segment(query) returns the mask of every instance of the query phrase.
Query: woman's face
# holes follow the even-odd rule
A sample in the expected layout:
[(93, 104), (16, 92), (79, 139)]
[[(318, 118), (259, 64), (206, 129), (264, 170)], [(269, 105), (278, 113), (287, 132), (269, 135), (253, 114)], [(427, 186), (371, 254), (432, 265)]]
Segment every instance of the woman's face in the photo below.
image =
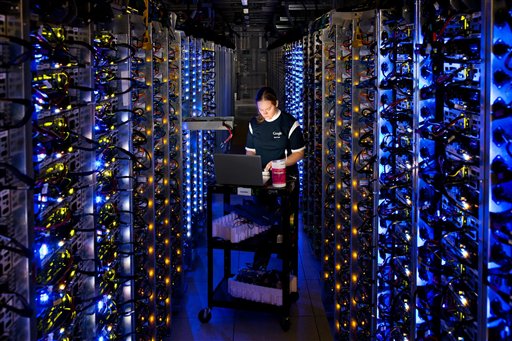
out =
[(270, 101), (266, 100), (262, 100), (257, 102), (257, 106), (259, 113), (263, 116), (265, 120), (269, 120), (272, 119), (277, 112), (277, 106), (276, 106)]

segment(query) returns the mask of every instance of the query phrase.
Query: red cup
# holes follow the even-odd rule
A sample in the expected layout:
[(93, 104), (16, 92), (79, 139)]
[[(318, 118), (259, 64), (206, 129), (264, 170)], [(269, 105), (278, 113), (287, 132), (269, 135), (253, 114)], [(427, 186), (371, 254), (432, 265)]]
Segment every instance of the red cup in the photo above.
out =
[(272, 183), (274, 187), (285, 187), (286, 185), (286, 171), (285, 160), (276, 160), (272, 161)]

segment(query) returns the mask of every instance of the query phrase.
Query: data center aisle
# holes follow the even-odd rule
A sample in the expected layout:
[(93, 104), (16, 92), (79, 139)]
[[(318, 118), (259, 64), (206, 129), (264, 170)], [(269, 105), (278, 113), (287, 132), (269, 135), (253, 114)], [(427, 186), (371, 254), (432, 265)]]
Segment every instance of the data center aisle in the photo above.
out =
[[(207, 306), (207, 254), (206, 245), (198, 246), (195, 258), (195, 269), (187, 274), (187, 290), (179, 311), (173, 314), (173, 328), (170, 341), (238, 341), (263, 340), (326, 341), (333, 340), (331, 326), (332, 317), (323, 307), (321, 295), (320, 265), (313, 255), (307, 238), (302, 231), (302, 222), (299, 222), (299, 293), (300, 297), (298, 301), (291, 306), (291, 329), (285, 333), (281, 328), (279, 322), (279, 316), (274, 312), (266, 312), (213, 307), (211, 320), (205, 325), (198, 320), (198, 312)], [(238, 264), (245, 264), (251, 261), (253, 255), (241, 252), (238, 256)], [(269, 267), (278, 260), (272, 257)], [(237, 261), (233, 257), (233, 262)]]

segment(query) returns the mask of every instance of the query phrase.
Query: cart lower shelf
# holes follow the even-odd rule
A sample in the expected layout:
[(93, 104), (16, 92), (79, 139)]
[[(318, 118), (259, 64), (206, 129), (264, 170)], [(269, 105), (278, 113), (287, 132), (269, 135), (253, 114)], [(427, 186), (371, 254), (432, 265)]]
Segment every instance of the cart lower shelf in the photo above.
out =
[[(260, 302), (253, 300), (235, 297), (229, 293), (229, 286), (230, 278), (224, 278), (219, 284), (214, 291), (211, 299), (210, 306), (201, 310), (198, 314), (198, 319), (203, 323), (207, 323), (211, 318), (211, 311), (212, 307), (217, 307), (234, 308), (261, 311), (267, 311), (271, 310), (275, 311), (281, 315), (280, 322), (281, 327), (285, 331), (289, 330), (291, 323), (289, 313), (289, 305), (284, 307), (281, 296), (281, 304), (276, 304)], [(235, 290), (245, 289), (243, 288), (258, 290), (264, 295), (268, 292), (269, 288), (274, 296), (278, 291), (282, 293), (282, 290), (257, 286), (249, 284), (245, 286), (238, 286)], [(290, 302), (294, 302), (298, 300), (299, 296), (297, 291), (296, 278), (295, 276), (290, 283), (291, 288), (296, 290), (289, 294)], [(241, 282), (237, 282), (236, 286)]]

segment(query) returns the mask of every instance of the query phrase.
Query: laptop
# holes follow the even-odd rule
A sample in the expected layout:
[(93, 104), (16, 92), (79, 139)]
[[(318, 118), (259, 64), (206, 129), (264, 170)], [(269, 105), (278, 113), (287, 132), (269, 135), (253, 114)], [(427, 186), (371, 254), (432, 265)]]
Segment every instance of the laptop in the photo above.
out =
[(259, 155), (231, 154), (224, 154), (216, 153), (214, 156), (214, 170), (217, 184), (248, 186), (263, 186), (264, 184), (262, 173), (261, 158)]

